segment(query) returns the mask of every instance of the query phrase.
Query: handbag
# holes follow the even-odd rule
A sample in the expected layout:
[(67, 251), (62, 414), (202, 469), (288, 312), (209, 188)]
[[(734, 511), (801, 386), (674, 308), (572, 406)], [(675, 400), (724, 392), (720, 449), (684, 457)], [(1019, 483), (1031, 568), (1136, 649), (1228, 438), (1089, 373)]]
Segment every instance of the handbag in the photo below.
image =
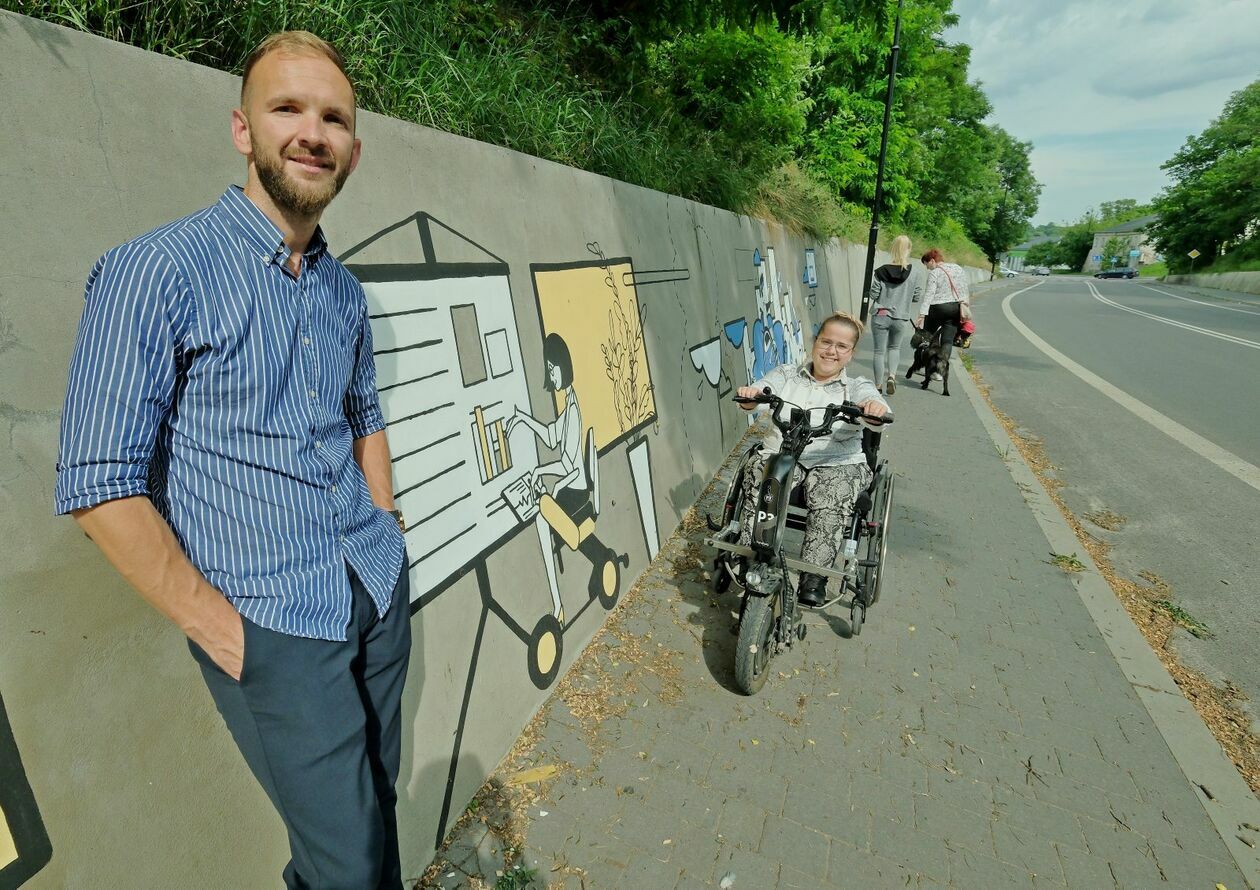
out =
[(955, 347), (965, 349), (970, 347), (972, 338), (975, 331), (975, 325), (973, 321), (968, 318), (961, 325), (958, 332), (955, 337), (954, 342)]
[(971, 310), (968, 302), (958, 300), (958, 292), (952, 280), (952, 278), (943, 267), (941, 270), (944, 274), (950, 286), (951, 292), (955, 299), (959, 304), (960, 320), (965, 321), (971, 319)]

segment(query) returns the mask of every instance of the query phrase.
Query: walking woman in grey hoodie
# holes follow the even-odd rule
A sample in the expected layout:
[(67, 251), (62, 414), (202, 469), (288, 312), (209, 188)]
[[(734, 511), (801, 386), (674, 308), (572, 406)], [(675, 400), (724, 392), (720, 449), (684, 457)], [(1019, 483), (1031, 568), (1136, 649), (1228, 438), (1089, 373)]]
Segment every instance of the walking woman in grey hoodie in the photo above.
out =
[(871, 320), (875, 352), (874, 363), (874, 380), (882, 393), (895, 393), (895, 382), (902, 342), (908, 338), (912, 329), (912, 320), (922, 313), (919, 303), (923, 293), (923, 276), (916, 273), (911, 264), (911, 241), (906, 235), (899, 235), (893, 241), (891, 249), (892, 262), (878, 268), (874, 273), (869, 298), (873, 313)]

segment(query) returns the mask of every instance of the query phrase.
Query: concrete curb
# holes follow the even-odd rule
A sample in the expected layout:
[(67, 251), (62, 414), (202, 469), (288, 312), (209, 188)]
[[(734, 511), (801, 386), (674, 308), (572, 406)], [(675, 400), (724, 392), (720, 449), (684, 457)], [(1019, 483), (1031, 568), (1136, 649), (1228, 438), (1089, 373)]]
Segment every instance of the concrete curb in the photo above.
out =
[(1016, 483), (1025, 491), (1025, 498), (1053, 553), (1076, 553), (1087, 568), (1072, 578), (1078, 593), (1120, 667), (1138, 695), (1250, 887), (1260, 885), (1260, 851), (1241, 841), (1243, 822), (1260, 827), (1260, 804), (1195, 710), (1177, 686), (1128, 615), (1103, 576), (1019, 452), (965, 368), (957, 361), (954, 369), (980, 419)]

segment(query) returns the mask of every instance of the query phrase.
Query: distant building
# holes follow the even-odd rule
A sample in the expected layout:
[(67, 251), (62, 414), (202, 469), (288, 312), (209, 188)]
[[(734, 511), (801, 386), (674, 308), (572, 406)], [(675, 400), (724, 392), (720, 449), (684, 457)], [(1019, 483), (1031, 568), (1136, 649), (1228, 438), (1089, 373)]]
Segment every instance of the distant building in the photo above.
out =
[(1062, 235), (1039, 235), (1011, 248), (1001, 256), (1001, 264), (1016, 272), (1024, 271), (1026, 255), (1031, 247), (1038, 244), (1058, 241)]
[[(1101, 268), (1124, 267), (1135, 268), (1155, 262), (1157, 258), (1154, 246), (1150, 243), (1146, 229), (1159, 218), (1153, 214), (1128, 221), (1105, 230), (1095, 232), (1092, 246), (1082, 269), (1086, 273), (1093, 273)], [(1116, 257), (1117, 261), (1113, 263), (1112, 258), (1103, 254), (1106, 244), (1114, 238), (1123, 238), (1127, 243), (1124, 256)], [(1137, 256), (1131, 255), (1134, 250), (1139, 251)]]

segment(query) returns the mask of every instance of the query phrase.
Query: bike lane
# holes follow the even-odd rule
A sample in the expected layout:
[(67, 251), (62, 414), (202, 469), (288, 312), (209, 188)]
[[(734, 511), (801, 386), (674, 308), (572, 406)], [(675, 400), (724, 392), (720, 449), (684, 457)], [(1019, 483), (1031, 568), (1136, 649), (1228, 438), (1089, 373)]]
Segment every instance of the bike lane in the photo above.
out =
[[(1246, 886), (1242, 872), (1205, 808), (1216, 805), (1188, 780), (1141, 695), (1184, 722), (1166, 676), (1151, 675), (1140, 651), (1110, 646), (1125, 630), (1086, 573), (1068, 575), (1052, 564), (1049, 535), (1057, 516), (967, 379), (950, 399), (902, 385), (894, 399), (898, 417), (883, 447), (898, 478), (883, 599), (870, 610), (861, 636), (849, 638), (845, 610), (811, 616), (806, 640), (774, 659), (766, 688), (751, 698), (733, 692), (735, 594), (714, 596), (707, 585), (704, 511), (718, 513), (731, 462), (566, 679), (496, 779), (514, 790), (497, 818), (471, 819), (454, 837), (432, 881), (439, 886), (465, 886), (474, 871), (493, 884), (506, 846), (521, 844), (521, 864), (555, 886), (588, 887), (1131, 886)], [(1218, 770), (1206, 787), (1242, 811)], [(1236, 821), (1260, 825), (1255, 812)]]

